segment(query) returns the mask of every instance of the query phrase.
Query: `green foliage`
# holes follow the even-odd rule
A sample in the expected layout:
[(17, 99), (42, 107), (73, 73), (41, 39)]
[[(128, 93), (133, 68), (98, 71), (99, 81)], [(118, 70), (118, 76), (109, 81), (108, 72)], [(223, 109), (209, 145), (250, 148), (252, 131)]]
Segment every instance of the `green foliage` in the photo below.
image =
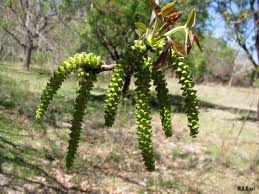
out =
[(108, 59), (117, 60), (121, 57), (128, 45), (132, 43), (136, 39), (135, 28), (134, 22), (141, 21), (148, 22), (149, 16), (151, 9), (149, 5), (148, 1), (129, 0), (128, 1), (120, 0), (96, 0), (87, 5), (87, 14), (85, 19), (85, 23), (82, 25), (81, 32), (81, 46), (79, 50), (88, 50), (94, 52), (103, 56)]
[[(204, 33), (204, 31), (207, 27), (207, 19), (209, 18), (209, 14), (208, 9), (210, 5), (211, 1), (207, 0), (178, 0), (176, 4), (175, 5), (176, 8), (183, 11), (184, 13), (188, 12), (195, 6), (196, 11), (197, 13), (197, 17), (195, 26), (196, 30), (199, 34), (201, 37)], [(184, 15), (182, 19), (184, 21), (186, 21), (188, 16), (189, 15)]]
[(235, 50), (227, 44), (227, 42), (221, 39), (215, 38), (210, 35), (211, 34), (206, 34), (204, 39), (201, 40), (201, 44), (203, 45), (203, 52), (201, 53), (196, 46), (189, 55), (185, 59), (187, 64), (189, 64), (190, 71), (192, 75), (195, 82), (199, 82), (205, 79), (213, 80), (219, 78), (223, 81), (226, 77), (229, 81), (233, 68), (233, 62), (235, 59)]
[[(187, 58), (186, 56), (186, 63), (190, 64), (189, 65), (190, 71), (193, 77), (193, 80), (196, 81), (202, 80), (207, 76), (209, 76), (210, 68), (209, 70), (208, 61), (208, 55), (209, 53), (207, 49), (203, 49), (203, 53), (202, 53), (196, 48), (195, 47)], [(203, 41), (202, 42), (203, 44)]]
[[(148, 1), (128, 0), (129, 1), (119, 0), (96, 0), (87, 4), (87, 13), (84, 24), (80, 27), (81, 35), (81, 44), (80, 51), (85, 50), (97, 53), (97, 54), (116, 60), (122, 56), (126, 47), (136, 38), (135, 29), (135, 21), (141, 21), (146, 24), (149, 22), (149, 16), (151, 12), (151, 8)], [(181, 0), (176, 3), (175, 7), (185, 12), (190, 11), (190, 7), (196, 6), (197, 16), (196, 28), (200, 35), (202, 35), (206, 26), (206, 21), (209, 17), (208, 12), (209, 0)], [(169, 3), (165, 0), (161, 0), (161, 5)], [(187, 20), (187, 15), (183, 15), (183, 20)], [(83, 0), (76, 0), (72, 2), (80, 2)]]

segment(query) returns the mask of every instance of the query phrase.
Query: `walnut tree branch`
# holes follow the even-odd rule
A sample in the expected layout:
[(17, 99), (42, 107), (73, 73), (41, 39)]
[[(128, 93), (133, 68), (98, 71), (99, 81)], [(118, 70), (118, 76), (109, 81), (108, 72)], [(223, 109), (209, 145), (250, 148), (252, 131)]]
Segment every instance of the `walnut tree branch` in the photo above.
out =
[(97, 69), (93, 71), (98, 74), (99, 73), (103, 72), (104, 71), (111, 71), (115, 68), (117, 64), (104, 64), (102, 65)]

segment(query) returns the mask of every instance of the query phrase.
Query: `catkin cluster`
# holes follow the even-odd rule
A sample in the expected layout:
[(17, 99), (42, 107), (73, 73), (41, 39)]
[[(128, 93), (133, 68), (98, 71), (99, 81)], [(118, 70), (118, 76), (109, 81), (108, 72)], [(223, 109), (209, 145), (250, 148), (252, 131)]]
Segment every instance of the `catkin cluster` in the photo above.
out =
[(171, 113), (171, 107), (169, 103), (168, 94), (169, 90), (168, 90), (166, 81), (163, 73), (155, 67), (153, 67), (152, 70), (152, 78), (154, 82), (152, 83), (155, 85), (155, 89), (157, 93), (157, 98), (160, 110), (160, 116), (163, 129), (164, 132), (167, 137), (171, 137), (172, 136), (172, 132)]
[[(135, 40), (133, 46), (129, 47), (115, 68), (110, 82), (108, 86), (108, 91), (105, 98), (105, 116), (104, 114), (105, 122), (105, 126), (110, 127), (112, 126), (115, 120), (116, 114), (116, 112), (118, 108), (118, 104), (121, 97), (124, 80), (126, 76), (126, 74), (130, 65), (133, 66), (144, 61), (143, 56), (145, 52), (147, 52), (146, 46), (145, 46), (143, 42), (139, 40)], [(130, 67), (133, 68), (135, 67)]]
[(36, 112), (36, 119), (39, 120), (43, 117), (48, 106), (53, 98), (53, 97), (61, 86), (63, 82), (67, 77), (70, 74), (80, 68), (87, 70), (85, 71), (92, 70), (99, 68), (101, 64), (101, 60), (99, 56), (96, 57), (93, 53), (86, 54), (84, 51), (83, 53), (79, 54), (77, 54), (73, 57), (71, 57), (67, 60), (63, 62), (54, 73), (44, 90)]
[[(171, 109), (169, 102), (167, 84), (164, 75), (161, 70), (152, 63), (152, 59), (148, 57), (148, 49), (142, 40), (135, 40), (134, 45), (128, 48), (123, 56), (120, 60), (115, 68), (110, 82), (108, 86), (108, 90), (105, 99), (105, 126), (112, 126), (115, 120), (116, 113), (121, 95), (124, 82), (128, 73), (133, 74), (136, 79), (135, 83), (136, 99), (136, 105), (137, 135), (142, 156), (147, 170), (152, 171), (155, 169), (155, 165), (152, 140), (151, 114), (151, 109), (149, 104), (150, 92), (150, 82), (153, 81), (160, 110), (160, 117), (164, 132), (167, 137), (172, 136)], [(82, 127), (83, 118), (86, 106), (94, 81), (96, 81), (96, 74), (101, 65), (100, 57), (96, 57), (91, 52), (90, 54), (82, 53), (68, 59), (57, 69), (44, 90), (36, 114), (36, 119), (41, 119), (54, 95), (58, 90), (68, 75), (78, 70), (79, 80), (79, 87), (77, 92), (77, 96), (74, 102), (73, 118), (71, 123), (70, 136), (66, 160), (66, 166), (68, 169), (72, 166), (78, 146)], [(187, 114), (190, 131), (190, 135), (195, 138), (198, 133), (198, 101), (196, 95), (196, 91), (192, 89), (194, 85), (190, 73), (189, 66), (183, 62), (183, 58), (173, 53), (173, 60), (172, 67), (179, 79), (183, 96), (185, 101), (185, 110)]]
[(84, 53), (80, 54), (77, 54), (73, 57), (72, 57), (65, 61), (62, 65), (58, 67), (57, 71), (55, 71), (53, 76), (50, 80), (43, 92), (38, 108), (36, 112), (36, 119), (40, 120), (43, 116), (50, 102), (53, 98), (54, 94), (56, 94), (58, 90), (61, 86), (66, 77), (73, 72), (79, 69), (78, 75), (79, 77), (79, 88), (77, 92), (77, 96), (75, 100), (74, 105), (72, 124), (70, 130), (70, 135), (69, 143), (66, 160), (66, 167), (69, 168), (72, 166), (74, 160), (78, 145), (80, 136), (82, 123), (84, 112), (89, 95), (91, 90), (93, 86), (93, 82), (96, 81), (96, 75), (94, 70), (98, 69), (101, 65), (101, 61), (99, 56), (97, 57), (92, 53), (89, 54)]
[(81, 131), (82, 129), (82, 124), (83, 118), (85, 111), (86, 104), (90, 94), (90, 92), (93, 86), (93, 82), (96, 81), (96, 74), (90, 73), (81, 72), (80, 75), (79, 87), (77, 93), (78, 94), (74, 102), (74, 109), (73, 116), (72, 125), (70, 129), (70, 135), (69, 143), (66, 160), (66, 167), (69, 169), (72, 165), (74, 160), (78, 145)]
[(193, 89), (194, 84), (192, 81), (192, 77), (190, 73), (190, 70), (188, 65), (184, 63), (184, 58), (176, 55), (177, 54), (173, 54), (173, 60), (172, 67), (176, 74), (179, 79), (179, 83), (181, 84), (182, 95), (184, 96), (185, 106), (185, 111), (187, 115), (188, 119), (188, 126), (190, 129), (190, 136), (195, 137), (196, 137), (199, 132), (198, 130), (199, 126), (198, 121), (199, 121), (198, 114), (199, 114), (198, 107), (199, 103), (196, 94), (196, 90)]
[(144, 162), (147, 169), (147, 170), (152, 171), (155, 169), (154, 159), (153, 154), (153, 147), (151, 138), (152, 134), (150, 110), (149, 101), (150, 93), (149, 95), (150, 87), (151, 75), (150, 68), (152, 63), (151, 63), (149, 59), (147, 62), (136, 67), (136, 71), (134, 75), (136, 79), (135, 83), (136, 87), (135, 92), (136, 90), (136, 110), (137, 110), (136, 114), (137, 126), (138, 124), (137, 133), (138, 139)]

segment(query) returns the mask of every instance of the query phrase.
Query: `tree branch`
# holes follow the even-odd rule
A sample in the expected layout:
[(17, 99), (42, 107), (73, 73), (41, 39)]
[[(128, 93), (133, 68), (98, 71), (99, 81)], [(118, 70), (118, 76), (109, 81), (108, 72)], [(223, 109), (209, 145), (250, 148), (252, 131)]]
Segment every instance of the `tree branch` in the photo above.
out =
[(13, 37), (14, 40), (21, 46), (25, 48), (27, 46), (19, 40), (18, 37), (17, 37), (11, 32), (6, 28), (3, 26), (2, 25), (2, 29), (6, 32), (12, 37)]
[(249, 51), (246, 44), (243, 42), (242, 41), (236, 32), (237, 39), (236, 37), (236, 39), (238, 43), (243, 49), (246, 53), (249, 59), (252, 63), (255, 68), (259, 67), (258, 66), (252, 55)]
[(104, 71), (111, 71), (118, 65), (116, 64), (102, 64), (104, 65), (100, 65), (102, 66), (94, 71), (96, 73), (100, 73)]
[[(259, 16), (258, 11), (259, 10), (255, 11), (255, 7), (254, 6), (255, 0), (250, 0), (250, 6), (251, 12), (257, 12), (255, 13), (254, 14), (254, 24), (256, 28), (255, 32), (256, 38), (255, 45), (257, 54), (257, 58), (259, 62)], [(259, 6), (259, 1), (257, 1), (257, 9)]]
[(112, 48), (109, 47), (109, 43), (108, 43), (106, 39), (105, 41), (105, 36), (102, 35), (101, 30), (99, 30), (99, 29), (96, 25), (96, 36), (98, 40), (99, 40), (101, 44), (108, 52), (113, 60), (118, 60), (118, 59)]
[(45, 15), (43, 18), (43, 22), (42, 26), (38, 29), (39, 32), (43, 31), (47, 26), (49, 23), (48, 24), (48, 19)]
[[(239, 35), (243, 35), (245, 34), (241, 31), (243, 30), (242, 23), (248, 18), (240, 19), (239, 19), (235, 17), (233, 18), (229, 21), (225, 14), (224, 14), (226, 10), (229, 10), (233, 16), (234, 14), (231, 4), (231, 1), (227, 4), (222, 3), (222, 1), (215, 1), (218, 3), (217, 10), (222, 16), (227, 24), (228, 21), (230, 25), (231, 26), (229, 26), (231, 30), (233, 30), (234, 39), (238, 44), (245, 52), (247, 54), (248, 58), (251, 62), (254, 67), (256, 68), (259, 66), (258, 65), (255, 58), (253, 56), (252, 51), (249, 50), (248, 43)], [(256, 39), (255, 46), (257, 50), (257, 55), (259, 60), (259, 28), (258, 23), (259, 25), (258, 18), (258, 11), (255, 10), (254, 6), (255, 0), (249, 0), (250, 5), (249, 12), (250, 14), (254, 16), (255, 26)]]

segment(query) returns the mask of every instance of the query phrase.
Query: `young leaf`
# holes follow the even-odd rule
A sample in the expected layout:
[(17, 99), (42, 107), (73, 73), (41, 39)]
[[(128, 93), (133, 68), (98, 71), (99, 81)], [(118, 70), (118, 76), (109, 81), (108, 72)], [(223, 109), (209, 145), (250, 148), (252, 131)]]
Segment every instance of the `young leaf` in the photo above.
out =
[(135, 31), (140, 38), (144, 33), (142, 30), (136, 29)]
[(176, 22), (177, 22), (178, 19), (182, 16), (182, 12), (178, 11), (179, 12), (176, 12), (170, 15), (166, 21), (167, 22), (172, 24)]
[(144, 23), (140, 22), (136, 22), (135, 24), (136, 28), (144, 32), (146, 31), (147, 27)]
[(179, 26), (177, 27), (176, 27), (163, 34), (163, 36), (169, 36), (179, 31), (184, 31), (186, 28), (186, 26)]
[(168, 53), (168, 50), (163, 50), (160, 55), (159, 55), (157, 59), (154, 63), (154, 65), (156, 65), (163, 64), (165, 60)]
[(152, 33), (152, 37), (156, 35), (158, 35), (156, 34), (160, 32), (160, 30), (161, 26), (162, 28), (163, 23), (160, 19), (156, 18), (154, 28)]
[[(163, 50), (158, 57), (154, 63), (154, 65), (156, 65), (163, 64), (164, 60), (165, 60), (168, 53), (168, 49), (172, 46), (172, 43), (169, 41), (166, 41), (166, 43), (163, 48)], [(168, 40), (168, 38), (171, 40), (169, 36), (167, 39)]]
[(175, 40), (171, 40), (172, 42), (172, 47), (175, 52), (180, 55), (184, 55), (182, 56), (186, 55), (185, 49), (183, 45), (179, 42)]
[(195, 25), (196, 19), (196, 11), (194, 7), (189, 14), (188, 17), (187, 21), (185, 25), (188, 27), (193, 27)]
[(187, 31), (186, 34), (187, 41), (185, 51), (186, 49), (186, 53), (189, 54), (192, 48), (194, 41), (194, 36), (192, 32), (191, 31)]
[(175, 2), (172, 2), (168, 4), (163, 7), (160, 12), (164, 17), (170, 15), (175, 12), (176, 12), (176, 9), (174, 8)]
[(193, 45), (190, 45), (190, 41), (191, 37), (190, 38), (189, 33), (190, 31), (188, 27), (185, 29), (185, 51), (188, 55), (190, 49), (188, 48), (191, 46)]
[(159, 33), (160, 33), (170, 26), (176, 23), (178, 19), (182, 16), (182, 12), (176, 12), (172, 14), (171, 14), (161, 28), (160, 27)]
[(192, 32), (193, 36), (193, 38), (201, 52), (202, 52), (202, 50), (199, 40), (198, 35), (196, 33)]

